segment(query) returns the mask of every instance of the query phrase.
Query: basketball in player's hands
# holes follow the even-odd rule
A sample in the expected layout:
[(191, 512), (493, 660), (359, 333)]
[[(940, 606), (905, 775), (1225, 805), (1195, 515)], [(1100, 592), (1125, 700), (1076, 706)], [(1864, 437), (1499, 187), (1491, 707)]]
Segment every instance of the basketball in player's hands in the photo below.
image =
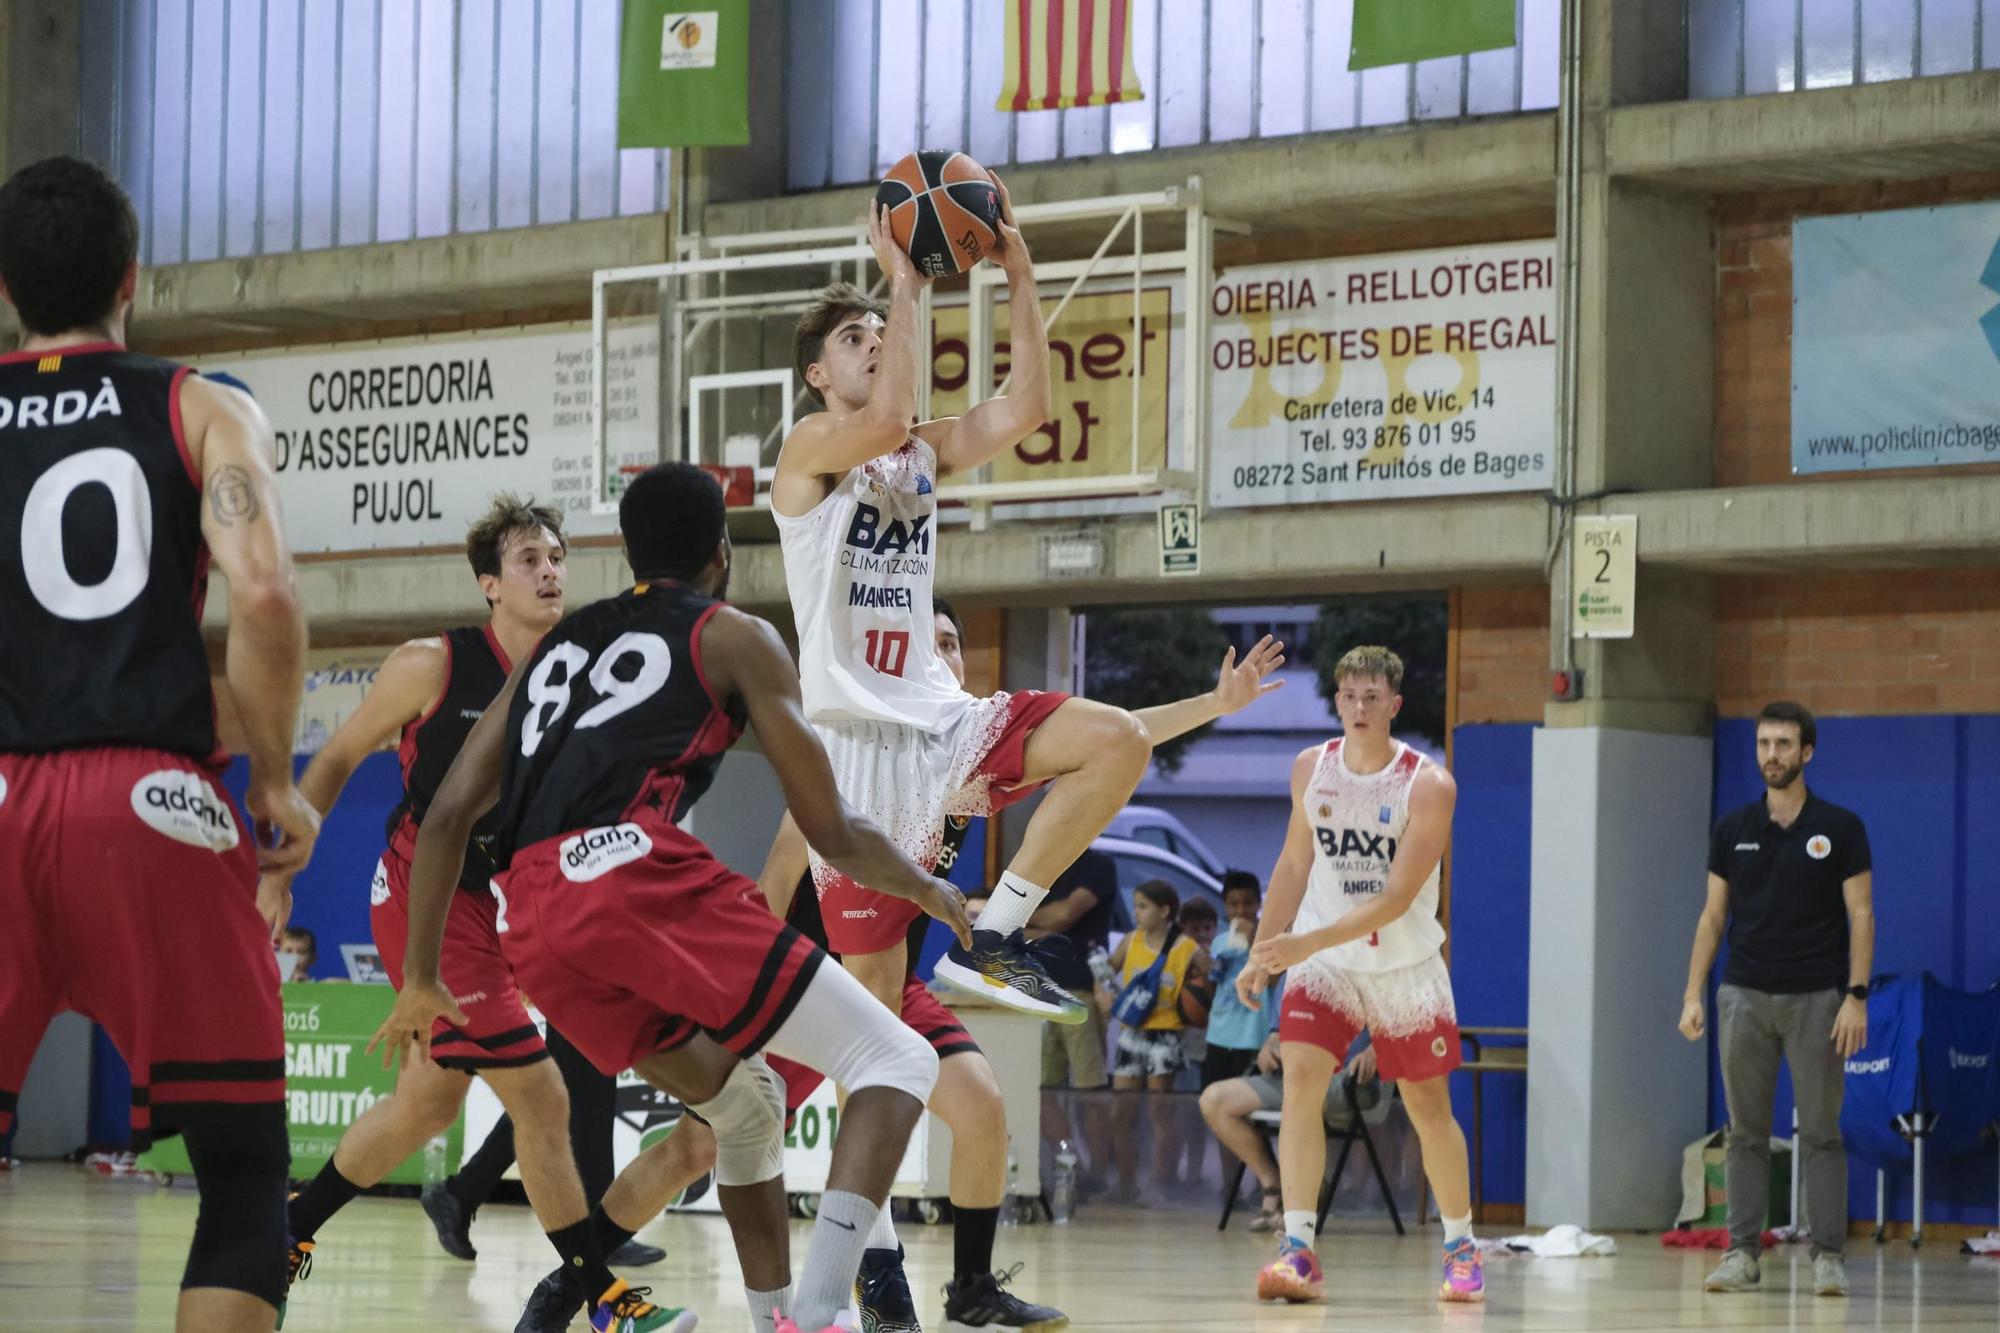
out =
[(932, 279), (964, 272), (996, 251), (1000, 213), (999, 197), (990, 174), (965, 153), (926, 149), (906, 155), (893, 166), (877, 188), (876, 201), (886, 210), (893, 239), (906, 251), (919, 272)]

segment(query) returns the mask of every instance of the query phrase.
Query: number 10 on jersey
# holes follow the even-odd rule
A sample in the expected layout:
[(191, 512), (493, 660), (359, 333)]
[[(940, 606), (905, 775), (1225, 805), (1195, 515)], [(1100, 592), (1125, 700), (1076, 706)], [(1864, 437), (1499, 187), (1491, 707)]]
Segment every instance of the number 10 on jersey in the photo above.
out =
[(911, 637), (908, 631), (867, 630), (865, 634), (865, 660), (870, 667), (882, 673), (899, 677), (903, 676), (907, 660)]

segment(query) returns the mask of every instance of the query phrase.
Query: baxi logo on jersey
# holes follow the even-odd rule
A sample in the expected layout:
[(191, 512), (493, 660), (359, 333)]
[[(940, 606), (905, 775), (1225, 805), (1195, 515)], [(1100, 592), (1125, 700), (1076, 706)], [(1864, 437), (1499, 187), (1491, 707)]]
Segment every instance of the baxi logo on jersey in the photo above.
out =
[(152, 829), (181, 843), (220, 852), (233, 849), (239, 842), (238, 826), (228, 805), (200, 775), (185, 770), (170, 769), (156, 771), (139, 780), (130, 793), (133, 812)]
[(1319, 826), (1315, 831), (1320, 848), (1328, 858), (1363, 857), (1382, 862), (1393, 861), (1398, 844), (1397, 839), (1390, 835), (1362, 832), (1351, 828), (1338, 830)]
[(650, 852), (653, 845), (649, 836), (636, 824), (628, 822), (617, 825), (588, 829), (563, 840), (557, 851), (564, 876), (573, 882), (590, 882), (614, 869), (642, 858)]
[(927, 555), (931, 550), (930, 514), (919, 514), (907, 522), (900, 518), (891, 518), (885, 527), (881, 509), (866, 503), (857, 503), (845, 543), (854, 550), (877, 556), (902, 555), (908, 553)]

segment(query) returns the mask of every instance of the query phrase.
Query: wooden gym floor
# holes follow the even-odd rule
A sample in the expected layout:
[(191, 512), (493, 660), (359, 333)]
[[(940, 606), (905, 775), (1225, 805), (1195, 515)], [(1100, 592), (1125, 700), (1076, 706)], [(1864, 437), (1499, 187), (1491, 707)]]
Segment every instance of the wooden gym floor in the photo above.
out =
[[(1258, 1306), (1249, 1296), (1255, 1269), (1271, 1250), (1267, 1238), (1213, 1231), (1212, 1214), (1095, 1207), (1065, 1227), (1002, 1228), (1000, 1263), (1026, 1262), (1019, 1283), (1024, 1294), (1066, 1308), (1076, 1329), (1301, 1331), (1305, 1329), (1624, 1330), (1895, 1328), (1900, 1329), (2000, 1328), (2000, 1261), (1962, 1259), (1950, 1242), (1933, 1241), (1916, 1254), (1905, 1244), (1852, 1243), (1849, 1301), (1816, 1299), (1803, 1291), (1811, 1267), (1801, 1246), (1766, 1256), (1763, 1292), (1744, 1296), (1706, 1296), (1699, 1284), (1714, 1255), (1664, 1251), (1653, 1236), (1621, 1236), (1619, 1257), (1584, 1261), (1489, 1257), (1487, 1305), (1441, 1309), (1430, 1298), (1436, 1278), (1437, 1231), (1397, 1240), (1384, 1222), (1333, 1223), (1322, 1243), (1331, 1297), (1323, 1307)], [(167, 1330), (196, 1204), (192, 1190), (103, 1177), (53, 1163), (35, 1163), (0, 1177), (0, 1330)], [(286, 1330), (511, 1330), (529, 1288), (551, 1265), (551, 1254), (526, 1207), (494, 1206), (475, 1223), (476, 1266), (453, 1261), (438, 1250), (415, 1200), (362, 1198), (322, 1232), (313, 1275), (296, 1290)], [(663, 1264), (627, 1275), (702, 1313), (702, 1328), (735, 1331), (748, 1327), (726, 1229), (719, 1217), (667, 1217), (641, 1234), (671, 1252)], [(912, 1224), (903, 1229), (911, 1277), (927, 1327), (941, 1327), (939, 1287), (949, 1273), (951, 1232)], [(807, 1224), (799, 1223), (794, 1244), (803, 1250)]]

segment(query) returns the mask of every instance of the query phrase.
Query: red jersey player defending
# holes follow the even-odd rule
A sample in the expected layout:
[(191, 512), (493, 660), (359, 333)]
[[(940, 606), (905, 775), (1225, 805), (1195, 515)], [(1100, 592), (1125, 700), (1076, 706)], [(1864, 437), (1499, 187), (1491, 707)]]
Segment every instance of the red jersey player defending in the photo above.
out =
[[(131, 1069), (134, 1146), (173, 1132), (183, 1135), (202, 1196), (177, 1311), (182, 1333), (270, 1331), (285, 1284), (284, 1200), (290, 1152), (284, 1104), (284, 1035), (271, 928), (255, 907), (256, 867), (296, 872), (307, 860), (320, 820), (292, 783), (292, 752), (307, 643), (271, 467), (272, 427), (247, 395), (124, 347), (137, 278), (138, 221), (124, 192), (94, 165), (59, 157), (21, 169), (0, 190), (0, 285), (28, 334), (23, 350), (0, 358), (0, 641), (0, 1114), (0, 1133), (8, 1129), (21, 1082), (51, 1016), (79, 1009), (106, 1028)], [(228, 579), (227, 675), (248, 742), (250, 830), (218, 786), (221, 759), (201, 619), (211, 560)]]

